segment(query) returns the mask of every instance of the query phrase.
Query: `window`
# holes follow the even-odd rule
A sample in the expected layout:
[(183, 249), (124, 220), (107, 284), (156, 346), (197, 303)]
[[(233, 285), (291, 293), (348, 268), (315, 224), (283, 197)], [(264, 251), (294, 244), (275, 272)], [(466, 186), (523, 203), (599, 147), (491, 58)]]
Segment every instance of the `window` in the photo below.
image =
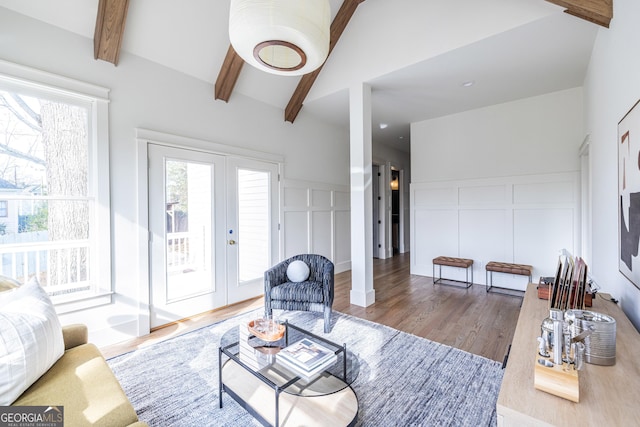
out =
[(105, 89), (0, 61), (0, 196), (4, 201), (5, 229), (0, 241), (1, 274), (25, 282), (35, 276), (62, 311), (86, 307), (92, 300), (109, 294), (111, 289), (108, 171), (107, 94)]
[[(0, 218), (7, 218), (8, 216), (8, 202), (5, 200), (0, 200)], [(1, 193), (2, 189), (0, 186), (0, 191)]]

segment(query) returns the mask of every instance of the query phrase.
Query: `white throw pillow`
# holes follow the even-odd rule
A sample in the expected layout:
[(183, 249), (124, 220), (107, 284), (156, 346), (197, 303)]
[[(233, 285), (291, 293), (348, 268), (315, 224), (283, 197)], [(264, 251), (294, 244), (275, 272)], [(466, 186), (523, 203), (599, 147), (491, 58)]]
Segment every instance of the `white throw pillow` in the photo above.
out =
[(13, 290), (0, 292), (0, 405), (6, 406), (14, 402), (18, 397), (50, 368), (64, 354), (64, 345), (61, 326), (54, 308), (48, 296), (34, 278), (27, 283)]
[(288, 265), (287, 272), (287, 276), (289, 281), (298, 283), (306, 281), (308, 279), (310, 272), (308, 265), (304, 262), (300, 260), (295, 260)]

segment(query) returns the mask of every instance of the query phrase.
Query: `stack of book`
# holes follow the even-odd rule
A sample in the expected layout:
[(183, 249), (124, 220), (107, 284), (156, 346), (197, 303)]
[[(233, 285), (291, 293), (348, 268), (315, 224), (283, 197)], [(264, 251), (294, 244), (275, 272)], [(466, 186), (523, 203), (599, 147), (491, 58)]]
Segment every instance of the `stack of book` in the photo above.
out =
[(278, 352), (276, 358), (277, 362), (303, 379), (309, 381), (313, 380), (317, 376), (325, 370), (333, 365), (337, 362), (337, 356), (335, 352), (306, 338), (284, 348)]

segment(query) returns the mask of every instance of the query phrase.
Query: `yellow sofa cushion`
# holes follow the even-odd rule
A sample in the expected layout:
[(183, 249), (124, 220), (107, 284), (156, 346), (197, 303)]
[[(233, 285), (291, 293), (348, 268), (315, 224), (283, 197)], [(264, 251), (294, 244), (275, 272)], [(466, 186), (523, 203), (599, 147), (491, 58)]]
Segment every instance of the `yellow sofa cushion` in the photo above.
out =
[(19, 287), (20, 283), (17, 281), (9, 277), (0, 275), (0, 292), (13, 289)]
[(88, 329), (86, 325), (77, 323), (75, 324), (70, 324), (62, 326), (62, 331), (65, 348), (67, 350), (80, 345), (88, 343)]
[(29, 405), (44, 406), (64, 406), (65, 425), (72, 426), (126, 426), (138, 422), (137, 415), (117, 380), (105, 360), (96, 346), (90, 343), (69, 349), (64, 354), (49, 370), (14, 402), (13, 406), (25, 406)]

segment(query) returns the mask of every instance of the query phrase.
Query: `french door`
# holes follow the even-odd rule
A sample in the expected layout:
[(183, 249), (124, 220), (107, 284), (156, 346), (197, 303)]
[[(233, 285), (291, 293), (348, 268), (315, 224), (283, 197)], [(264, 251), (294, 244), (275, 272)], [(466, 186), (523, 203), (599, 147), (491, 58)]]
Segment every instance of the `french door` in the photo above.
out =
[(264, 162), (251, 161), (193, 150), (149, 144), (149, 200), (151, 308), (150, 313), (152, 328), (263, 294), (262, 274), (271, 265), (277, 250), (277, 203), (272, 202), (277, 195), (277, 165)]
[(228, 296), (227, 300), (229, 305), (264, 293), (264, 273), (276, 260), (278, 252), (277, 230), (278, 226), (278, 204), (274, 195), (278, 195), (278, 169), (276, 164), (230, 157), (227, 161), (227, 210), (228, 240), (227, 251), (228, 257), (227, 270)]

